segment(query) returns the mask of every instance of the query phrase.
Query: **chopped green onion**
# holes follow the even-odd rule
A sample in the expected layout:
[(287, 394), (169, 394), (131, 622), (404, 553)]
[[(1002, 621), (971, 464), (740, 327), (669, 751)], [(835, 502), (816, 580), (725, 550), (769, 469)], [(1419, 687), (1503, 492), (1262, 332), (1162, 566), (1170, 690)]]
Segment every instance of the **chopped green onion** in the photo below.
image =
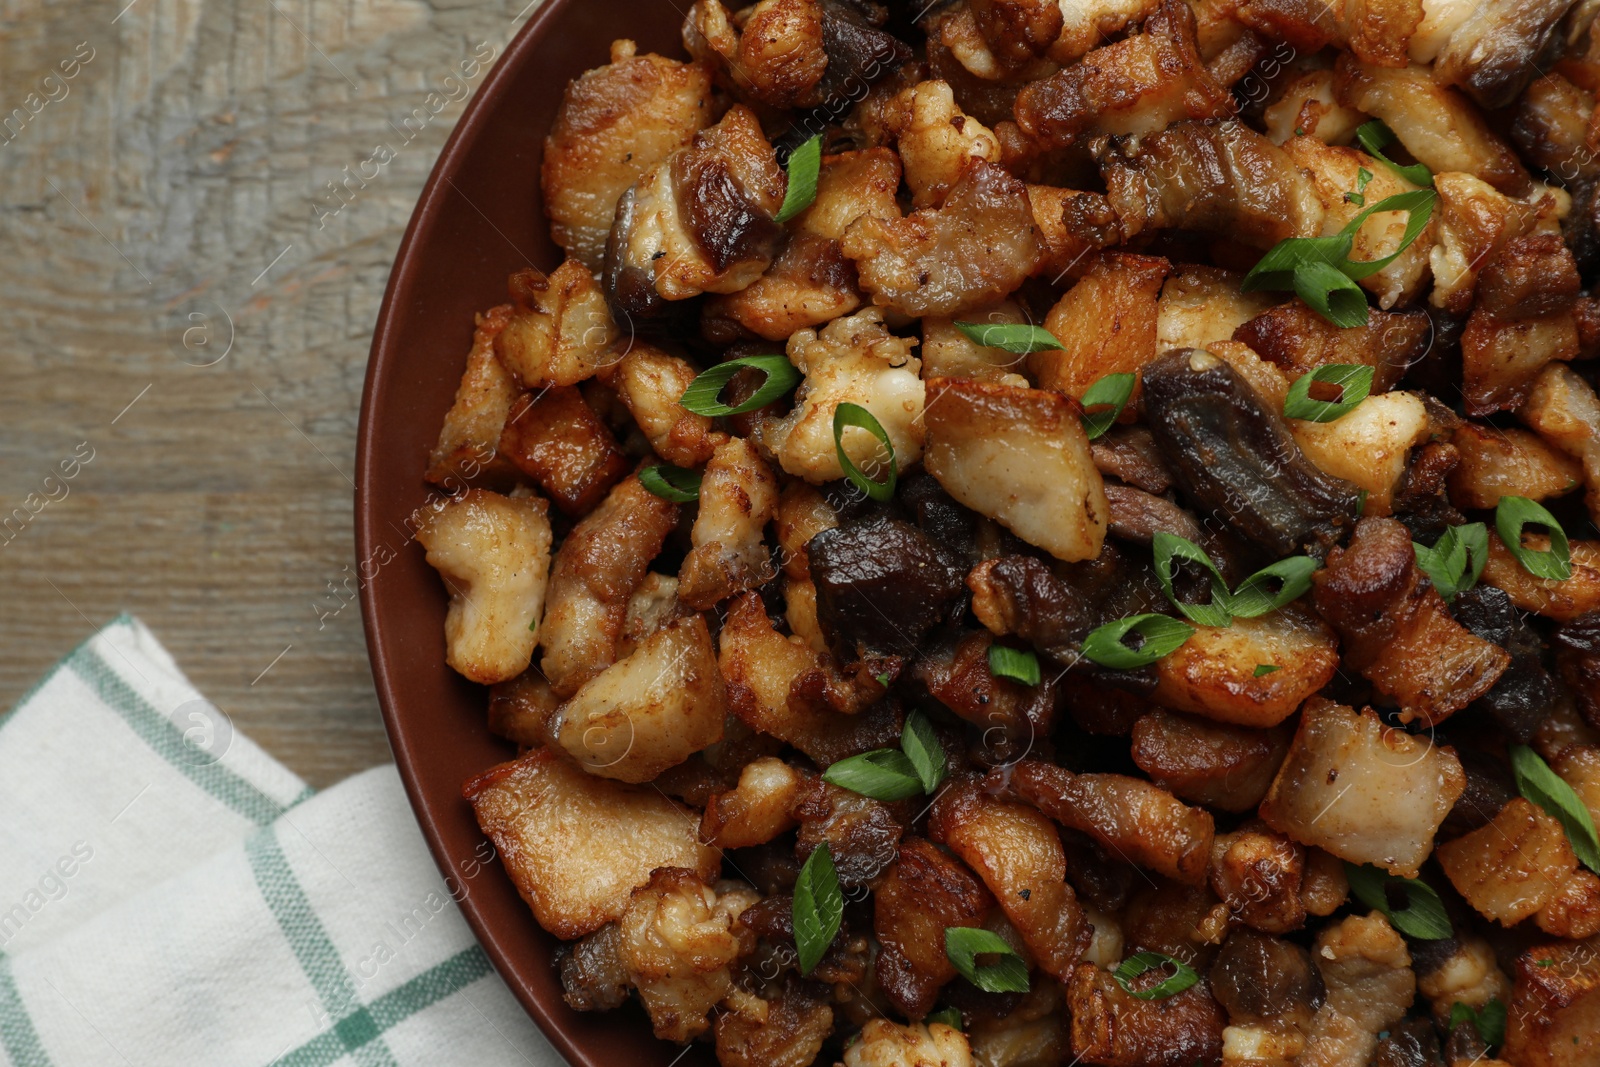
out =
[[(742, 414), (761, 408), (787, 394), (801, 381), (802, 375), (783, 354), (763, 354), (732, 359), (716, 365), (698, 375), (685, 390), (679, 401), (681, 406), (692, 413), (712, 417)], [(719, 400), (721, 391), (738, 372), (745, 367), (760, 371), (766, 376), (763, 384), (751, 397), (736, 405), (726, 405)]]
[(825, 769), (822, 778), (829, 783), (876, 800), (892, 802), (924, 794), (924, 789), (916, 768), (903, 751), (891, 749), (877, 749), (834, 762)]
[[(1284, 403), (1284, 413), (1286, 417), (1321, 423), (1333, 422), (1351, 411), (1369, 396), (1375, 368), (1367, 365), (1331, 364), (1319, 367), (1300, 377), (1291, 385)], [(1337, 401), (1314, 400), (1308, 393), (1314, 382), (1337, 386), (1341, 391), (1341, 398)]]
[(1355, 133), (1356, 139), (1366, 153), (1384, 164), (1413, 184), (1422, 187), (1433, 185), (1433, 178), (1429, 168), (1422, 164), (1400, 165), (1389, 159), (1382, 150), (1390, 145), (1399, 142), (1397, 137), (1380, 119), (1372, 119), (1358, 127)]
[[(1116, 669), (1133, 669), (1155, 662), (1178, 648), (1195, 632), (1194, 628), (1183, 622), (1165, 615), (1149, 613), (1129, 617), (1100, 626), (1088, 634), (1082, 645), (1082, 654), (1095, 663)], [(1131, 647), (1123, 640), (1131, 633), (1141, 638), (1143, 643), (1137, 648)]]
[[(1376, 868), (1346, 862), (1345, 869), (1351, 889), (1363, 904), (1382, 913), (1397, 931), (1420, 940), (1442, 940), (1452, 936), (1453, 931), (1443, 905), (1436, 891), (1423, 881), (1398, 877)], [(1391, 906), (1388, 894), (1390, 889), (1399, 887), (1407, 899), (1406, 906), (1398, 909)]]
[(824, 841), (813, 850), (800, 871), (793, 893), (792, 923), (802, 976), (808, 974), (815, 968), (837, 935), (842, 921), (843, 899), (828, 843)]
[(1269, 664), (1258, 664), (1255, 668), (1252, 676), (1258, 678), (1282, 669), (1281, 665)]
[[(1282, 607), (1305, 594), (1311, 588), (1311, 576), (1318, 567), (1317, 561), (1307, 556), (1293, 556), (1278, 561), (1247, 577), (1230, 596), (1229, 605), (1236, 617), (1253, 618)], [(1282, 582), (1276, 592), (1271, 591), (1273, 581)]]
[(963, 1018), (961, 1012), (953, 1007), (948, 1007), (929, 1014), (924, 1019), (925, 1024), (930, 1026), (936, 1023), (943, 1024), (959, 1031), (963, 1026)]
[[(868, 409), (850, 402), (841, 402), (836, 407), (833, 419), (833, 433), (838, 460), (848, 479), (854, 486), (875, 501), (886, 502), (893, 497), (897, 481), (896, 461), (893, 446), (887, 433)], [(862, 428), (873, 434), (887, 452), (887, 477), (881, 482), (873, 480), (863, 473), (847, 453), (842, 442), (844, 429), (852, 426)]]
[(539, 620), (537, 616), (530, 621), (527, 628), (529, 632), (536, 632)]
[[(1564, 581), (1573, 576), (1568, 538), (1560, 524), (1550, 512), (1537, 502), (1521, 496), (1501, 497), (1496, 509), (1496, 529), (1503, 543), (1524, 570), (1536, 577), (1549, 580)], [(1522, 545), (1523, 528), (1529, 524), (1545, 527), (1549, 534), (1550, 548), (1546, 550), (1529, 549)]]
[(947, 773), (946, 754), (929, 721), (921, 713), (913, 711), (907, 718), (902, 729), (900, 750), (878, 749), (837, 761), (824, 770), (823, 778), (830, 783), (874, 799), (891, 802), (934, 791)]
[(1487, 555), (1488, 544), (1486, 524), (1480, 522), (1449, 527), (1432, 548), (1413, 541), (1414, 551), (1419, 568), (1423, 570), (1445, 601), (1450, 601), (1459, 593), (1472, 588), (1479, 580)]
[[(989, 930), (972, 927), (950, 927), (945, 929), (945, 947), (947, 957), (961, 975), (978, 988), (987, 992), (1026, 992), (1029, 988), (1028, 967), (1003, 939)], [(996, 963), (977, 965), (976, 957), (981, 954), (993, 954), (1001, 957)]]
[(1372, 172), (1363, 167), (1358, 167), (1357, 183), (1354, 191), (1346, 193), (1344, 197), (1346, 201), (1361, 206), (1365, 206), (1364, 189), (1374, 176)]
[(821, 157), (821, 135), (817, 134), (792, 151), (785, 166), (788, 179), (784, 199), (775, 220), (779, 224), (785, 223), (802, 212), (812, 204), (816, 196)]
[(1591, 813), (1570, 785), (1558, 776), (1539, 755), (1526, 745), (1513, 745), (1509, 751), (1511, 765), (1519, 793), (1561, 823), (1577, 858), (1593, 871), (1600, 873), (1600, 843)]
[(988, 655), (988, 660), (991, 673), (997, 677), (1009, 679), (1030, 686), (1038, 686), (1042, 677), (1039, 661), (1032, 651), (1021, 650), (998, 644), (991, 644)]
[(1109, 409), (1083, 415), (1081, 421), (1087, 437), (1092, 441), (1104, 434), (1119, 418), (1131, 396), (1137, 379), (1134, 373), (1119, 373), (1104, 376), (1096, 381), (1085, 391), (1081, 403), (1085, 409), (1096, 406), (1109, 405)]
[[(1113, 976), (1121, 987), (1131, 995), (1144, 1000), (1154, 1000), (1165, 999), (1189, 989), (1199, 981), (1199, 975), (1195, 970), (1180, 960), (1157, 951), (1142, 951), (1124, 961), (1116, 970)], [(1173, 974), (1155, 986), (1142, 990), (1135, 989), (1131, 984), (1132, 980), (1152, 970), (1171, 966)]]
[(919, 712), (912, 711), (907, 717), (901, 736), (902, 751), (911, 765), (924, 793), (932, 793), (944, 778), (947, 768), (946, 754), (927, 718)]
[(678, 503), (697, 501), (702, 477), (694, 471), (666, 464), (659, 464), (641, 470), (638, 475), (641, 485), (654, 495)]
[[(1222, 627), (1230, 625), (1232, 620), (1227, 589), (1220, 573), (1207, 553), (1193, 542), (1165, 531), (1157, 531), (1152, 541), (1154, 564), (1158, 579), (1166, 595), (1182, 614), (1199, 625)], [(1179, 600), (1174, 592), (1173, 581), (1177, 567), (1173, 559), (1186, 560), (1200, 564), (1211, 575), (1211, 604), (1191, 604)]]
[[(1322, 317), (1345, 329), (1370, 321), (1365, 293), (1354, 283), (1385, 268), (1406, 250), (1428, 224), (1438, 195), (1429, 188), (1390, 196), (1368, 207), (1352, 219), (1338, 234), (1320, 237), (1284, 239), (1266, 253), (1241, 282), (1242, 291), (1293, 290)], [(1404, 210), (1408, 215), (1407, 225), (1395, 252), (1373, 260), (1350, 260), (1349, 255), (1361, 226), (1375, 213)]]
[(999, 348), (1014, 355), (1026, 355), (1045, 350), (1058, 350), (1063, 347), (1049, 331), (1039, 326), (1026, 323), (983, 323), (958, 321), (953, 324), (968, 338), (982, 346)]

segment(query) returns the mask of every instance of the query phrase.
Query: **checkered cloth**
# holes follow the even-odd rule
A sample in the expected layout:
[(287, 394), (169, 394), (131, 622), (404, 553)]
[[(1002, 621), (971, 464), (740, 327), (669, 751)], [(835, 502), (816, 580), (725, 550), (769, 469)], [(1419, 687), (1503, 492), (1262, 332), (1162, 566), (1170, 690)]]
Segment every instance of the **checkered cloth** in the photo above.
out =
[(0, 723), (0, 1064), (28, 1067), (344, 1065), (557, 1065), (562, 1062), (511, 996), (474, 940), (425, 848), (392, 765), (365, 772), (318, 796), (242, 734), (193, 688), (151, 633), (137, 620), (122, 616), (61, 661)]

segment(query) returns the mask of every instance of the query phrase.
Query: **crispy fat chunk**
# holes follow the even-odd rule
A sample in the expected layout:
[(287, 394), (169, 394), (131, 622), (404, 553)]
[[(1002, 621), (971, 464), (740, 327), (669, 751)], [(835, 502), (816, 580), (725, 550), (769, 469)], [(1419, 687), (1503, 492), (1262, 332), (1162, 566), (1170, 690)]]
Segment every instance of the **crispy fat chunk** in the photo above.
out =
[(679, 598), (690, 607), (705, 611), (728, 597), (763, 584), (775, 576), (770, 550), (762, 538), (765, 527), (776, 513), (779, 495), (776, 477), (751, 444), (742, 438), (731, 438), (718, 445), (703, 474), (699, 495), (699, 509), (691, 534), (692, 548), (680, 570)]
[(862, 1029), (859, 1040), (844, 1050), (843, 1067), (974, 1067), (968, 1040), (961, 1031), (942, 1023), (899, 1025), (885, 1019), (876, 1018), (868, 1021)]
[(610, 358), (607, 350), (618, 335), (603, 295), (587, 267), (570, 258), (548, 276), (531, 267), (511, 275), (508, 285), (514, 306), (509, 318), (494, 340), (495, 355), (523, 389), (574, 385), (594, 375)]
[(531, 668), (511, 680), (491, 686), (488, 710), (488, 726), (491, 731), (516, 743), (523, 748), (539, 747), (551, 743), (548, 726), (561, 702), (538, 670)]
[(1586, 1067), (1600, 1058), (1600, 949), (1593, 939), (1581, 943), (1565, 942), (1527, 949), (1517, 959), (1514, 991), (1508, 1015), (1504, 1056), (1521, 1067)]
[(833, 1009), (800, 986), (791, 984), (775, 997), (765, 999), (736, 987), (723, 1003), (727, 1010), (717, 1016), (715, 1025), (716, 1055), (722, 1067), (811, 1067), (833, 1029)]
[(1214, 834), (1214, 822), (1209, 812), (1186, 806), (1166, 790), (1139, 779), (1117, 774), (1074, 774), (1064, 768), (1036, 760), (1023, 760), (1010, 769), (1010, 783), (1017, 794), (1062, 825), (1086, 833), (1117, 855), (1179, 881), (1198, 885), (1204, 882)]
[(1581, 286), (1576, 261), (1559, 234), (1547, 233), (1512, 239), (1489, 259), (1477, 279), (1475, 304), (1461, 337), (1464, 397), (1467, 414), (1479, 416), (1519, 406), (1527, 398), (1540, 371), (1551, 362), (1569, 360), (1580, 354), (1580, 336), (1573, 308)]
[[(1515, 797), (1491, 821), (1471, 833), (1440, 845), (1437, 850), (1440, 866), (1466, 901), (1485, 918), (1510, 926), (1536, 915), (1539, 926), (1548, 930), (1552, 918), (1565, 924), (1566, 911), (1560, 899), (1569, 882), (1577, 881), (1580, 893), (1584, 887), (1576, 858), (1561, 823), (1523, 797)], [(1592, 922), (1590, 928), (1569, 934), (1581, 937), (1600, 932), (1600, 922)], [(1552, 931), (1569, 937), (1567, 929)]]
[(1452, 432), (1451, 443), (1458, 451), (1459, 461), (1448, 477), (1451, 503), (1461, 509), (1494, 509), (1503, 496), (1514, 495), (1543, 500), (1563, 495), (1580, 485), (1585, 473), (1580, 462), (1548, 444), (1539, 436), (1524, 430), (1500, 428), (1466, 421)]
[(760, 899), (752, 888), (738, 883), (723, 883), (713, 889), (698, 871), (668, 866), (654, 871), (647, 885), (634, 890), (617, 926), (617, 954), (651, 1019), (656, 1037), (685, 1043), (711, 1028), (710, 1010), (733, 989), (731, 964), (754, 948), (755, 935), (739, 923), (740, 914)]
[(1092, 384), (1107, 374), (1137, 372), (1157, 355), (1158, 300), (1171, 264), (1158, 257), (1116, 252), (1103, 254), (1089, 272), (1061, 297), (1046, 317), (1045, 327), (1063, 346), (1058, 350), (1045, 349), (1028, 356), (1028, 364), (1040, 388), (1052, 389), (1079, 399)]
[(1522, 195), (1530, 187), (1529, 175), (1510, 148), (1492, 132), (1473, 104), (1460, 92), (1436, 81), (1427, 67), (1416, 65), (1395, 68), (1371, 65), (1347, 54), (1340, 57), (1336, 69), (1336, 91), (1339, 103), (1383, 120), (1407, 150), (1434, 173), (1455, 171), (1473, 174), (1508, 195)]
[(1175, 228), (1211, 231), (1264, 250), (1286, 238), (1316, 236), (1321, 230), (1323, 209), (1314, 186), (1281, 148), (1238, 121), (1228, 119), (1220, 123), (1180, 122), (1146, 137), (1098, 139), (1091, 147), (1106, 184), (1108, 200), (1120, 220), (1124, 240), (1147, 230)]
[[(888, 435), (901, 470), (915, 462), (922, 452), (924, 386), (918, 375), (922, 364), (912, 353), (915, 342), (892, 335), (885, 325), (881, 309), (869, 308), (834, 321), (819, 331), (801, 330), (790, 338), (787, 348), (790, 361), (806, 375), (792, 410), (782, 418), (764, 418), (754, 434), (758, 442), (778, 460), (784, 471), (814, 484), (844, 478), (833, 437), (833, 416), (840, 402), (856, 403), (870, 411)], [(882, 478), (875, 470), (882, 448), (869, 430), (849, 426), (842, 437), (847, 454), (868, 476)]]
[(1240, 328), (1269, 312), (1274, 306), (1275, 296), (1260, 292), (1243, 293), (1239, 288), (1243, 275), (1213, 267), (1197, 265), (1174, 266), (1160, 290), (1155, 348), (1160, 353), (1172, 348), (1207, 348), (1217, 342), (1235, 339)]
[(686, 18), (683, 31), (686, 48), (697, 58), (718, 63), (726, 79), (747, 96), (775, 108), (813, 107), (822, 102), (820, 86), (830, 60), (824, 48), (824, 7), (818, 0), (763, 0), (742, 12), (736, 24), (719, 0), (697, 0)]
[[(1195, 1062), (1210, 1063), (1221, 1057), (1223, 1028), (1227, 1020), (1204, 980), (1177, 995), (1155, 1000), (1142, 999), (1123, 989), (1112, 974), (1091, 964), (1079, 964), (1073, 971), (1067, 986), (1067, 1000), (1070, 1011), (1072, 1051), (1080, 1060), (1109, 1067), (1187, 1067)], [(1162, 979), (1154, 970), (1133, 981), (1136, 987), (1153, 986)]]
[[(1031, 382), (1020, 372), (1025, 358), (996, 347), (981, 344), (957, 328), (953, 318), (929, 316), (921, 320), (922, 334), (921, 357), (925, 379), (940, 377), (968, 378), (1027, 388)], [(966, 321), (998, 326), (1028, 322), (1026, 311), (1013, 300), (1005, 300), (991, 307), (974, 311)]]
[(1321, 470), (1360, 488), (1366, 493), (1363, 515), (1383, 517), (1392, 513), (1397, 492), (1407, 474), (1413, 449), (1429, 440), (1436, 425), (1421, 394), (1398, 390), (1366, 397), (1353, 410), (1331, 422), (1322, 423), (1306, 420), (1287, 420), (1300, 450)]
[(416, 536), (426, 550), (428, 563), (440, 573), (452, 595), (445, 625), (448, 664), (469, 679), (486, 685), (510, 680), (527, 669), (538, 636), (529, 626), (543, 611), (549, 569), (551, 534), (545, 501), (534, 497), (508, 497), (475, 488), (432, 511)]
[(882, 947), (875, 964), (878, 984), (896, 1008), (909, 1018), (920, 1019), (930, 1011), (941, 987), (957, 975), (944, 950), (944, 929), (957, 926), (981, 926), (994, 907), (994, 896), (962, 863), (925, 839), (912, 837), (901, 842), (896, 861), (876, 887), (874, 895), (874, 931)]
[(948, 846), (983, 879), (1045, 973), (1064, 980), (1089, 943), (1091, 933), (1073, 888), (1065, 881), (1066, 858), (1057, 831), (1043, 814), (1031, 806), (988, 796), (973, 778), (952, 783), (935, 802), (929, 826), (934, 840)]
[(820, 325), (860, 308), (863, 299), (856, 285), (856, 267), (845, 259), (835, 240), (802, 234), (793, 238), (763, 275), (738, 292), (710, 297), (704, 307), (703, 330), (707, 337), (719, 340), (746, 332), (771, 341), (783, 341), (798, 330)]
[(687, 411), (678, 401), (698, 373), (690, 364), (645, 342), (633, 339), (625, 356), (601, 373), (603, 380), (612, 387), (658, 455), (669, 463), (686, 468), (704, 465), (725, 435), (714, 429), (711, 418)]
[(904, 165), (906, 182), (913, 195), (914, 208), (938, 207), (962, 176), (970, 159), (982, 159), (994, 164), (1001, 161), (1000, 145), (991, 131), (957, 106), (949, 83), (932, 79), (903, 90), (887, 103), (883, 120), (896, 138), (898, 153)]
[(1253, 810), (1265, 795), (1288, 750), (1291, 733), (1287, 727), (1259, 729), (1212, 722), (1157, 709), (1139, 718), (1132, 732), (1132, 757), (1137, 766), (1159, 785), (1190, 801), (1233, 812)]
[(1466, 776), (1453, 750), (1384, 726), (1371, 710), (1360, 713), (1318, 697), (1307, 702), (1291, 749), (1259, 810), (1264, 822), (1304, 845), (1314, 845), (1350, 862), (1376, 865), (1402, 877), (1414, 877), (1431, 850), (1436, 831), (1466, 786)]
[(704, 617), (696, 614), (678, 619), (647, 638), (631, 655), (613, 664), (585, 683), (558, 712), (552, 731), (562, 748), (590, 773), (631, 783), (644, 783), (722, 738), (727, 698)]
[(606, 249), (605, 291), (619, 313), (648, 316), (660, 311), (660, 302), (688, 299), (705, 292), (730, 293), (744, 288), (765, 272), (777, 251), (782, 229), (774, 220), (783, 200), (787, 179), (753, 112), (737, 104), (716, 125), (696, 133), (689, 144), (650, 170), (621, 198)]
[(1208, 871), (1209, 884), (1236, 918), (1246, 925), (1268, 934), (1284, 934), (1303, 927), (1307, 914), (1301, 891), (1306, 862), (1306, 850), (1287, 837), (1256, 823), (1248, 823), (1232, 833), (1217, 836), (1213, 844)]
[(598, 270), (618, 199), (643, 173), (689, 142), (695, 132), (712, 121), (714, 103), (709, 72), (702, 65), (682, 63), (651, 54), (637, 55), (632, 41), (620, 40), (612, 45), (611, 63), (588, 72), (569, 83), (544, 149), (541, 174), (545, 203), (555, 241), (591, 270)]
[(1098, 556), (1109, 516), (1103, 480), (1094, 464), (1075, 403), (1053, 391), (1020, 388), (965, 379), (937, 378), (928, 381), (929, 399), (924, 418), (927, 436), (925, 467), (957, 501), (991, 518), (1065, 562)]
[(499, 452), (525, 474), (532, 478), (557, 507), (568, 515), (581, 516), (593, 509), (617, 481), (626, 476), (631, 466), (608, 428), (586, 403), (576, 387), (549, 387), (522, 395), (511, 405), (499, 442)]
[(1025, 133), (1051, 147), (1068, 147), (1082, 138), (1099, 135), (1140, 135), (1156, 133), (1176, 121), (1229, 118), (1237, 109), (1232, 94), (1212, 76), (1196, 50), (1194, 10), (1184, 0), (1165, 0), (1138, 33), (1091, 51), (1079, 62), (1023, 88), (1016, 102), (1017, 123)]
[(567, 940), (592, 932), (623, 914), (633, 890), (648, 883), (658, 867), (687, 867), (708, 881), (721, 869), (718, 853), (696, 841), (696, 821), (691, 813), (655, 789), (631, 787), (584, 773), (548, 749), (535, 749), (513, 762), (499, 765), (467, 782), (463, 790), (483, 829), (497, 849), (512, 880), (544, 929)]
[(1316, 609), (1339, 631), (1344, 644), (1345, 664), (1366, 676), (1378, 690), (1401, 705), (1403, 718), (1435, 726), (1489, 690), (1510, 663), (1509, 652), (1470, 633), (1452, 618), (1438, 592), (1428, 585), (1416, 563), (1409, 530), (1393, 519), (1367, 518), (1361, 520), (1348, 547), (1331, 550), (1327, 567), (1313, 574)]
[(730, 711), (749, 727), (793, 745), (824, 766), (844, 757), (897, 742), (903, 719), (889, 702), (880, 702), (863, 711), (867, 701), (881, 694), (881, 688), (869, 679), (864, 682), (843, 678), (832, 658), (811, 648), (803, 639), (784, 636), (775, 630), (756, 593), (747, 593), (733, 600), (719, 635), (719, 664), (727, 685)]
[(845, 255), (856, 263), (862, 288), (871, 295), (874, 303), (908, 315), (950, 315), (997, 301), (1021, 286), (1043, 251), (1024, 184), (994, 164), (978, 159), (968, 164), (965, 173), (950, 190), (941, 208), (922, 209), (904, 218), (889, 221), (868, 217), (854, 221), (840, 242)]
[[(1564, 580), (1543, 579), (1532, 575), (1517, 562), (1492, 528), (1489, 534), (1489, 550), (1481, 580), (1504, 590), (1516, 607), (1562, 621), (1575, 620), (1591, 612), (1600, 611), (1600, 541), (1570, 541), (1572, 576)], [(1549, 548), (1549, 538), (1541, 534), (1524, 533), (1524, 545), (1531, 550), (1546, 552)]]
[(701, 823), (701, 839), (721, 849), (750, 847), (763, 844), (796, 825), (791, 809), (797, 801), (805, 780), (801, 773), (775, 757), (764, 757), (747, 764), (742, 770), (735, 790), (715, 795), (706, 806)]
[(557, 694), (566, 697), (613, 662), (626, 619), (629, 600), (645, 577), (650, 563), (677, 522), (679, 506), (649, 492), (632, 475), (614, 488), (604, 501), (572, 530), (557, 552), (550, 578), (549, 600), (538, 636), (544, 652), (540, 667)]
[(1583, 465), (1587, 504), (1591, 517), (1600, 524), (1600, 401), (1593, 387), (1569, 367), (1553, 364), (1544, 368), (1535, 380), (1526, 400), (1518, 410), (1519, 418), (1548, 441), (1575, 458)]
[[(1289, 607), (1254, 618), (1236, 618), (1229, 627), (1198, 626), (1190, 640), (1155, 664), (1158, 684), (1153, 698), (1166, 707), (1241, 726), (1272, 727), (1283, 721), (1332, 679), (1339, 667), (1338, 643), (1332, 629), (1310, 611)], [(1272, 665), (1281, 669), (1258, 675), (1260, 665)]]
[(1432, 327), (1425, 313), (1371, 311), (1366, 325), (1343, 329), (1323, 318), (1297, 298), (1269, 308), (1232, 332), (1231, 339), (1242, 343), (1279, 368), (1291, 380), (1329, 364), (1374, 366), (1373, 394), (1390, 391), (1413, 362), (1421, 358), (1432, 341)]
[(1375, 912), (1368, 916), (1352, 915), (1320, 932), (1311, 951), (1327, 990), (1327, 997), (1308, 1028), (1306, 1052), (1297, 1063), (1306, 1067), (1341, 1067), (1368, 1062), (1379, 1042), (1378, 1034), (1402, 1018), (1415, 997), (1416, 982), (1405, 940), (1393, 930), (1381, 914)]
[(477, 316), (472, 345), (453, 403), (444, 420), (437, 443), (431, 453), (426, 478), (432, 484), (446, 486), (453, 477), (488, 488), (497, 488), (514, 478), (514, 468), (497, 453), (501, 432), (518, 391), (515, 381), (494, 356), (494, 340), (511, 316), (512, 306), (503, 304)]

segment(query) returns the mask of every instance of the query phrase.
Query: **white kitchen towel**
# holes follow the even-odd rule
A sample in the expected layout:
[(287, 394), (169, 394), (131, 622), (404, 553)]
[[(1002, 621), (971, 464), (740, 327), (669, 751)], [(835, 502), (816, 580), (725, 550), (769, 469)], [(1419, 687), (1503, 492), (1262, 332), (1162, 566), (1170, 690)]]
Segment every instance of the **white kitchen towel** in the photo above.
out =
[(492, 971), (424, 845), (393, 766), (371, 769), (319, 795), (240, 733), (194, 689), (150, 631), (124, 615), (63, 659), (0, 723), (0, 1065), (19, 1067), (277, 1067), (558, 1065), (563, 1062)]

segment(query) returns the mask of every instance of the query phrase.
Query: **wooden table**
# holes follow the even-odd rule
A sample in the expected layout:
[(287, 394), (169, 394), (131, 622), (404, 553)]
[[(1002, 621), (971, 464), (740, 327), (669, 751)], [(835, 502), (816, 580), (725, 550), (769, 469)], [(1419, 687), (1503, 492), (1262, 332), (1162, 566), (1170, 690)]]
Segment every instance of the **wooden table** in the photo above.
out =
[(485, 79), (471, 61), (500, 53), (538, 0), (177, 0), (6, 0), (0, 14), (0, 288), (0, 524), (0, 636), (0, 708), (9, 707), (48, 667), (104, 621), (126, 610), (149, 624), (196, 684), (248, 734), (318, 788), (388, 759), (354, 597), (351, 476), (358, 408), (372, 327), (394, 253), (418, 192), (467, 95)]

